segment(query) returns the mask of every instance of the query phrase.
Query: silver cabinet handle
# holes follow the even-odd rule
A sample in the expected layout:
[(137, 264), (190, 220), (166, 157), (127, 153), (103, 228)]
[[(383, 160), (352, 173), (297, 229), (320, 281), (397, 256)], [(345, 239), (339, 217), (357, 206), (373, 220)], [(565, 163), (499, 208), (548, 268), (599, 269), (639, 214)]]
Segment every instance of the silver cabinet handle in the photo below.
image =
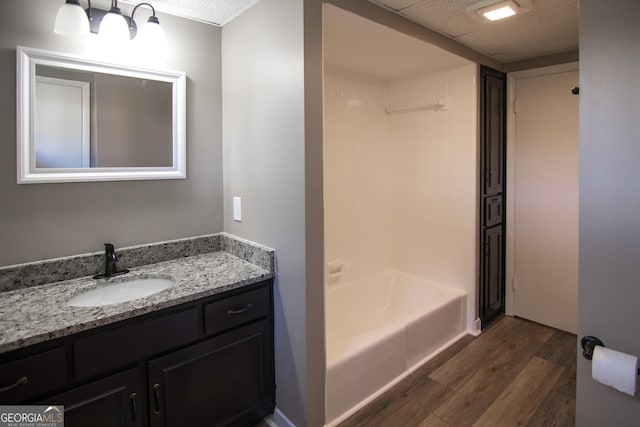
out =
[(131, 413), (132, 423), (136, 424), (137, 418), (137, 394), (133, 392), (130, 396), (131, 406)]
[(26, 376), (23, 376), (17, 380), (14, 384), (0, 388), (0, 392), (6, 392), (12, 390), (21, 386), (28, 383), (28, 379)]
[(154, 412), (155, 414), (159, 414), (161, 410), (160, 405), (160, 385), (156, 383), (153, 387), (153, 394), (155, 409), (154, 407)]
[(231, 309), (227, 311), (227, 314), (228, 316), (240, 314), (245, 312), (249, 310), (252, 306), (252, 304), (248, 304), (244, 307), (243, 307), (235, 309)]

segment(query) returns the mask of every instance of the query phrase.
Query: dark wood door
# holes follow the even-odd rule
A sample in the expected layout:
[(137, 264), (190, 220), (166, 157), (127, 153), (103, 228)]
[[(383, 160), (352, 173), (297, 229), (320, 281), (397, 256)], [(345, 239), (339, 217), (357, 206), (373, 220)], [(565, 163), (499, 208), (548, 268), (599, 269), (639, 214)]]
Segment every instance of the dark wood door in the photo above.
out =
[(484, 309), (483, 318), (491, 319), (503, 313), (504, 303), (504, 256), (503, 252), (504, 244), (504, 236), (502, 226), (499, 225), (484, 231), (484, 243), (483, 280), (486, 288), (483, 294), (483, 299), (482, 304)]
[(480, 246), (479, 250), (480, 280), (479, 286), (480, 300), (479, 313), (483, 329), (504, 312), (504, 297), (505, 293), (504, 256), (505, 214), (504, 210), (506, 185), (505, 181), (506, 119), (506, 78), (505, 74), (481, 65), (480, 72), (481, 89), (480, 94), (481, 101), (480, 180)]
[(272, 350), (268, 347), (271, 340), (270, 322), (268, 318), (151, 361), (148, 365), (149, 409), (152, 427), (245, 426), (252, 426), (274, 409), (273, 366)]
[(137, 427), (147, 424), (141, 419), (144, 414), (144, 396), (141, 392), (141, 379), (139, 369), (136, 368), (78, 387), (66, 392), (44, 399), (40, 404), (57, 405), (64, 405), (65, 427)]
[(483, 170), (484, 195), (489, 196), (501, 194), (504, 188), (505, 150), (505, 82), (503, 74), (487, 68), (483, 67), (482, 78), (483, 83), (482, 98), (482, 133)]

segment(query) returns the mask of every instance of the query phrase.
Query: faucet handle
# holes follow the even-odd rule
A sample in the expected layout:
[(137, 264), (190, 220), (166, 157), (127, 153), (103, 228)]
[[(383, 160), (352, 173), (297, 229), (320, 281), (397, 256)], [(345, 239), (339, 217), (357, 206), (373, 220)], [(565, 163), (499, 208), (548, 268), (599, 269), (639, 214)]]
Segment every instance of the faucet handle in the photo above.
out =
[(105, 249), (105, 251), (109, 253), (113, 253), (115, 250), (114, 245), (111, 243), (104, 243)]

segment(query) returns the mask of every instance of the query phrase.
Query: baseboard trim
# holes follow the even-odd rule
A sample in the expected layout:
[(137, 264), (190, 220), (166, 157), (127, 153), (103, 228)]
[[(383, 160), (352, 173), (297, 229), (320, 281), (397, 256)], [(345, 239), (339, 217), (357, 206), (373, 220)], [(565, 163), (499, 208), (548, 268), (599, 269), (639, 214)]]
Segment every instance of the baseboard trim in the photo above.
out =
[(276, 407), (273, 414), (265, 418), (264, 421), (271, 427), (297, 427)]
[(482, 332), (482, 328), (481, 321), (478, 317), (473, 323), (473, 329), (468, 331), (469, 334), (475, 337), (478, 337)]

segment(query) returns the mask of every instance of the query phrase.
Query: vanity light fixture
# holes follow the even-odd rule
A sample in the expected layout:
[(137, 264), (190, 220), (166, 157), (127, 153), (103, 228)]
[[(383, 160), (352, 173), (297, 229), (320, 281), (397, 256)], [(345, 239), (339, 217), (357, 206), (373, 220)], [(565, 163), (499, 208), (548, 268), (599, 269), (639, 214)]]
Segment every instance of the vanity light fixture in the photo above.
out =
[(69, 36), (85, 36), (89, 34), (90, 28), (86, 13), (81, 6), (79, 0), (66, 0), (66, 2), (58, 11), (55, 22), (54, 31), (59, 34)]
[[(79, 0), (66, 0), (65, 4), (59, 9), (55, 22), (54, 31), (59, 34), (69, 36), (86, 36), (90, 32), (98, 34), (102, 40), (115, 43), (122, 43), (135, 39), (147, 49), (159, 52), (166, 50), (166, 37), (157, 17), (154, 7), (149, 3), (140, 3), (135, 6), (130, 17), (123, 15), (116, 0), (111, 0), (111, 8), (107, 11), (91, 7), (91, 0), (88, 0), (88, 8), (84, 12)], [(134, 17), (138, 8), (144, 5), (151, 8), (152, 14), (138, 32)]]
[(531, 4), (531, 0), (484, 0), (467, 6), (466, 11), (472, 18), (487, 21), (495, 21), (510, 17), (515, 15), (530, 11), (532, 7)]
[[(99, 21), (99, 27), (97, 33), (102, 40), (115, 43), (124, 43), (131, 39), (130, 30), (131, 22), (136, 22), (131, 19), (128, 23), (125, 19), (120, 9), (117, 5), (117, 0), (112, 0), (112, 4), (110, 9), (107, 13), (103, 15)], [(89, 12), (90, 24), (97, 21), (90, 6), (89, 8)]]
[(167, 47), (166, 44), (166, 36), (164, 31), (160, 25), (159, 21), (155, 14), (155, 10), (151, 4), (147, 3), (140, 3), (134, 7), (131, 17), (131, 23), (135, 22), (133, 18), (138, 8), (144, 5), (149, 6), (152, 10), (152, 14), (144, 25), (140, 29), (135, 39), (139, 46), (142, 52), (147, 52), (162, 59), (166, 54)]

